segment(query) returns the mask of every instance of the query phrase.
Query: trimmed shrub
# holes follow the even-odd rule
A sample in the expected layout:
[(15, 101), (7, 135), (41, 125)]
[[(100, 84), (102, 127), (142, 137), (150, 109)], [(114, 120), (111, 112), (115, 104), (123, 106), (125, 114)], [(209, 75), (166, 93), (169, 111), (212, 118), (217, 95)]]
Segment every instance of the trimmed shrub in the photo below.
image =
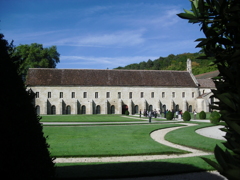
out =
[(221, 116), (219, 112), (215, 111), (213, 111), (210, 116), (210, 121), (212, 124), (216, 124), (220, 122), (220, 118)]
[(171, 111), (167, 111), (169, 112), (166, 114), (166, 119), (168, 120), (172, 120), (173, 119), (173, 115), (174, 115)]
[(189, 112), (187, 111), (186, 110), (183, 114), (183, 121), (190, 121), (191, 120), (191, 116)]
[(206, 119), (206, 113), (203, 111), (202, 110), (199, 114), (199, 118), (202, 119)]
[(125, 112), (125, 115), (129, 115), (129, 111), (127, 109)]

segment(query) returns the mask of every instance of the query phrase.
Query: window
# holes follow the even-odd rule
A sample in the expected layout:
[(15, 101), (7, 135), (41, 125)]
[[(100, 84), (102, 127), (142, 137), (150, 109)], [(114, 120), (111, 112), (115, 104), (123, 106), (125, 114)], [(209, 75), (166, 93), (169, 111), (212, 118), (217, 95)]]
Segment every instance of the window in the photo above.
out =
[(121, 96), (121, 92), (118, 92), (118, 97), (120, 100)]
[(193, 91), (192, 93), (192, 97), (193, 99), (195, 95)]
[(36, 92), (35, 97), (38, 98), (39, 98), (39, 92)]
[(53, 104), (53, 106), (51, 106), (51, 114), (56, 114), (56, 108)]
[(172, 97), (175, 98), (175, 92), (172, 92)]
[(151, 92), (151, 98), (154, 98), (154, 92)]
[(51, 92), (48, 92), (48, 98), (51, 98)]
[(110, 92), (106, 92), (106, 98), (110, 98)]
[(132, 96), (132, 92), (129, 92), (129, 97), (131, 100)]
[(40, 114), (40, 106), (38, 104), (36, 107), (36, 112), (39, 116)]
[(66, 108), (66, 114), (71, 114), (71, 107), (68, 105)]
[(142, 92), (141, 91), (140, 97), (143, 98), (144, 97), (144, 93)]
[(75, 98), (75, 92), (72, 92), (72, 98)]
[(96, 114), (100, 114), (101, 113), (100, 108), (100, 106), (98, 104), (96, 107)]
[(182, 98), (185, 98), (185, 92), (182, 92)]
[(95, 92), (95, 98), (98, 98), (98, 92)]
[(134, 114), (138, 113), (138, 106), (137, 104), (134, 108)]
[(162, 92), (162, 98), (165, 98), (165, 92)]
[(84, 92), (83, 94), (83, 98), (87, 98), (87, 92)]
[(111, 112), (109, 113), (114, 114), (115, 114), (115, 106), (113, 104), (111, 107)]
[(86, 106), (84, 104), (82, 107), (82, 114), (86, 114)]
[(63, 92), (60, 92), (60, 98), (63, 98)]

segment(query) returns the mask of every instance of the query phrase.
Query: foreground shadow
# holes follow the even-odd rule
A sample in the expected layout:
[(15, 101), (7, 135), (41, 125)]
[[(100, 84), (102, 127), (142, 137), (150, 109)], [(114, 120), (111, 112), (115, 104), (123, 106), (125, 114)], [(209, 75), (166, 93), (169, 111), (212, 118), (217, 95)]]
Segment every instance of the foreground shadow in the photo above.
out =
[[(190, 165), (178, 163), (160, 162), (130, 162), (126, 163), (111, 163), (103, 164), (105, 163), (97, 164), (86, 164), (82, 165), (64, 166), (58, 167), (56, 168), (57, 174), (57, 179), (103, 179), (118, 178), (151, 177), (163, 175), (186, 173), (187, 172), (196, 172), (205, 171), (204, 169)], [(205, 173), (207, 179), (212, 179), (219, 180), (223, 178), (213, 174)], [(197, 177), (193, 178), (197, 180)], [(200, 179), (205, 179), (204, 177)]]

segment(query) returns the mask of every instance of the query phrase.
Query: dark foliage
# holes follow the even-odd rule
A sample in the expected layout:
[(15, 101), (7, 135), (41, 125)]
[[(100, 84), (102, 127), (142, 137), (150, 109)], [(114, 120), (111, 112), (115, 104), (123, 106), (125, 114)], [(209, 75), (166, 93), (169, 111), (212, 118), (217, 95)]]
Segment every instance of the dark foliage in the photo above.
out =
[(213, 94), (213, 97), (220, 100), (212, 104), (212, 108), (218, 110), (221, 115), (220, 120), (224, 121), (226, 126), (221, 130), (227, 132), (225, 137), (227, 141), (223, 143), (228, 150), (224, 151), (216, 145), (214, 153), (218, 163), (216, 163), (208, 159), (204, 159), (215, 168), (223, 175), (229, 179), (233, 179), (235, 180), (240, 179), (240, 0), (191, 0), (192, 9), (189, 11), (185, 10), (185, 13), (178, 14), (178, 16), (184, 19), (188, 19), (190, 23), (198, 23), (205, 36), (205, 38), (196, 39), (200, 43), (196, 46), (204, 49), (205, 57), (201, 57), (204, 59), (215, 58), (213, 64), (218, 66), (219, 74), (214, 80), (216, 86), (216, 90), (212, 90)]
[(192, 71), (194, 75), (200, 74), (213, 71), (217, 69), (216, 66), (209, 66), (213, 59), (205, 60), (198, 59), (199, 57), (204, 55), (204, 54), (200, 52), (198, 53), (185, 53), (176, 55), (170, 54), (169, 56), (165, 57), (161, 57), (152, 61), (153, 60), (148, 60), (147, 62), (143, 61), (143, 62), (131, 64), (124, 67), (118, 67), (114, 69), (126, 69), (145, 70), (172, 70), (185, 71), (186, 69), (186, 62), (188, 58), (191, 59), (192, 63)]
[(168, 111), (166, 115), (166, 119), (168, 120), (172, 120), (174, 115), (171, 111)]
[(125, 112), (125, 115), (129, 115), (129, 111), (127, 109)]
[(206, 113), (203, 111), (202, 110), (199, 114), (199, 118), (203, 120), (204, 119), (206, 119)]
[(1, 147), (2, 156), (1, 157), (2, 177), (8, 179), (49, 179), (55, 175), (55, 169), (53, 161), (48, 150), (49, 146), (47, 143), (42, 130), (42, 126), (39, 121), (40, 119), (35, 112), (35, 109), (32, 103), (33, 101), (34, 95), (31, 91), (27, 91), (21, 78), (18, 76), (16, 64), (12, 63), (18, 59), (12, 56), (13, 48), (12, 44), (9, 45), (7, 41), (3, 39), (4, 35), (0, 34), (0, 61), (2, 69), (1, 72), (1, 106), (0, 110), (2, 118), (1, 124), (2, 128), (1, 132), (2, 136)]
[(215, 111), (213, 111), (210, 116), (210, 121), (211, 123), (216, 124), (220, 122), (220, 118), (221, 116), (219, 112)]
[(190, 121), (191, 120), (191, 116), (189, 112), (187, 111), (186, 110), (183, 114), (183, 120), (186, 121)]

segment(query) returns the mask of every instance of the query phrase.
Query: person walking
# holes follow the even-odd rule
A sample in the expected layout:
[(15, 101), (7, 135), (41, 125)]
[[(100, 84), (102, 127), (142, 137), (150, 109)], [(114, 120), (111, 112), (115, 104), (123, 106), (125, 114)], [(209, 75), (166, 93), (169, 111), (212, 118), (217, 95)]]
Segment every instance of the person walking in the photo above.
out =
[(194, 115), (194, 120), (196, 120), (197, 111), (196, 113), (195, 108), (193, 113)]
[(157, 118), (157, 113), (156, 108), (154, 112), (154, 117)]
[(149, 121), (150, 124), (151, 122), (152, 114), (150, 110), (148, 113)]
[(140, 108), (140, 112), (139, 115), (140, 113), (140, 117), (141, 119), (141, 115), (142, 113)]

